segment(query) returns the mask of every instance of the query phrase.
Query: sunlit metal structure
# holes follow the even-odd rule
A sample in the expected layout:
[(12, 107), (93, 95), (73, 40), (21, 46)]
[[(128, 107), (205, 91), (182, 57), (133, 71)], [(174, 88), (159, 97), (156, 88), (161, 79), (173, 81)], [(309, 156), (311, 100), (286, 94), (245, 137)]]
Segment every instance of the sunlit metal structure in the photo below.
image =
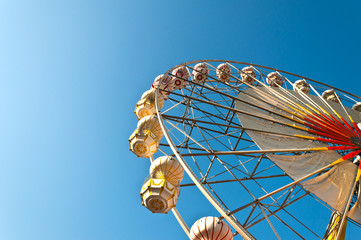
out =
[[(203, 60), (184, 63), (174, 67), (157, 79), (153, 86), (156, 90), (155, 104), (157, 117), (164, 136), (157, 136), (157, 152), (147, 156), (153, 162), (155, 156), (164, 156), (176, 158), (188, 176), (188, 182), (179, 182), (177, 189), (192, 188), (199, 190), (219, 213), (218, 220), (226, 220), (233, 231), (234, 239), (343, 239), (346, 226), (348, 232), (361, 234), (361, 205), (359, 180), (361, 171), (358, 157), (361, 152), (361, 131), (358, 126), (361, 121), (361, 114), (358, 107), (361, 98), (338, 88), (298, 75), (272, 68), (243, 62), (216, 60)], [(171, 209), (187, 234), (192, 239), (189, 228), (194, 223), (185, 223), (175, 207)], [(172, 80), (177, 81), (177, 87), (173, 86)], [(168, 96), (165, 102), (161, 96)], [(180, 193), (178, 202), (183, 198)]]

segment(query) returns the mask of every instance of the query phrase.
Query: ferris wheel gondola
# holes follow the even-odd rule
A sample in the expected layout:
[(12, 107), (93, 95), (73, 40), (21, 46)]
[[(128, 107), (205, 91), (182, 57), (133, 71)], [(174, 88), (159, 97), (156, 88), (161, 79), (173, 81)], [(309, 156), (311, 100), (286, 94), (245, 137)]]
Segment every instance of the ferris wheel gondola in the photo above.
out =
[[(226, 220), (230, 226), (235, 239), (261, 239), (266, 229), (277, 239), (342, 239), (346, 224), (348, 229), (360, 233), (361, 219), (361, 205), (359, 180), (361, 172), (358, 161), (361, 150), (361, 131), (357, 124), (361, 122), (360, 105), (360, 97), (314, 80), (279, 70), (258, 65), (233, 61), (205, 60), (184, 63), (173, 68), (157, 79), (153, 85), (157, 96), (147, 100), (149, 104), (141, 104), (142, 109), (149, 106), (150, 110), (144, 110), (137, 129), (130, 139), (130, 148), (137, 156), (150, 158), (152, 163), (150, 180), (146, 181), (141, 193), (143, 204), (149, 208), (144, 197), (154, 186), (153, 195), (154, 199), (161, 199), (167, 181), (172, 191), (162, 198), (173, 199), (171, 205), (166, 202), (154, 201), (153, 206), (170, 206), (162, 212), (168, 212), (171, 208), (187, 234), (192, 239), (198, 239), (190, 230), (175, 208), (177, 201), (181, 201), (180, 189), (184, 187), (193, 187), (201, 192), (219, 213), (218, 221)], [(165, 164), (169, 159), (187, 173), (190, 183), (181, 183), (182, 179), (170, 183), (170, 175), (176, 175), (177, 169), (166, 167), (154, 167), (154, 164)], [(159, 172), (155, 174), (153, 169), (168, 169), (166, 174)], [(145, 150), (148, 145), (151, 150), (140, 155), (136, 150)], [(156, 126), (157, 134), (152, 134), (152, 127)], [(155, 161), (153, 160), (156, 155), (161, 156)], [(206, 239), (217, 239), (207, 235)], [(154, 135), (153, 143), (148, 141)]]

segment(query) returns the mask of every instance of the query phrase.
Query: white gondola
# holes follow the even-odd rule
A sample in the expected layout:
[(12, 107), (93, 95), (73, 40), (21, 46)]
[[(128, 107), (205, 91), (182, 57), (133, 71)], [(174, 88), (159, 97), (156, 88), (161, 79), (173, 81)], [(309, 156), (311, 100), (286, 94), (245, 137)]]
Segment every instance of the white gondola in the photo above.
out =
[(255, 80), (256, 76), (254, 69), (250, 66), (246, 67), (244, 67), (241, 72), (241, 77), (243, 82), (250, 84), (253, 84)]
[(310, 92), (310, 88), (309, 85), (306, 80), (302, 79), (300, 79), (295, 82), (293, 86), (293, 90), (298, 91), (300, 91), (304, 93), (308, 93)]
[(172, 71), (172, 89), (175, 90), (181, 89), (188, 85), (187, 79), (188, 80), (190, 76), (190, 74), (188, 70), (185, 66), (182, 66), (177, 68)]
[(130, 137), (129, 140), (130, 145), (130, 149), (133, 153), (139, 157), (147, 158), (153, 155), (158, 149), (160, 139), (163, 137), (163, 133), (157, 117), (154, 115), (151, 116), (147, 116), (142, 118), (138, 123), (137, 129), (133, 133)]
[(278, 87), (283, 85), (284, 81), (283, 77), (278, 73), (276, 72), (272, 72), (267, 75), (267, 84), (268, 82), (269, 86), (274, 87)]
[(338, 103), (339, 103), (339, 101), (336, 95), (334, 90), (332, 89), (328, 89), (330, 90), (327, 90), (322, 93), (322, 97), (326, 100), (332, 101)]
[(170, 76), (166, 76), (162, 74), (162, 75), (157, 76), (154, 81), (151, 87), (151, 89), (156, 89), (160, 84), (159, 89), (159, 91), (161, 95), (162, 95), (165, 100), (167, 100), (171, 90), (172, 90), (173, 86), (172, 85), (172, 80)]
[(357, 111), (361, 112), (361, 102), (359, 102), (355, 103), (352, 107), (352, 109), (353, 109)]
[[(136, 107), (134, 112), (136, 115), (138, 119), (151, 115), (156, 114), (155, 97), (156, 99), (156, 89), (152, 88), (144, 93), (141, 98), (136, 105)], [(159, 94), (158, 97), (158, 105), (161, 110), (164, 104), (164, 100), (163, 96)]]
[(197, 240), (201, 239), (208, 240), (220, 240), (218, 239), (227, 240), (231, 240), (233, 239), (233, 235), (231, 229), (228, 225), (228, 224), (221, 220), (215, 217), (203, 217), (194, 223), (190, 231), (190, 239), (193, 240)]
[(173, 185), (169, 182), (167, 180), (163, 179), (149, 178), (144, 184), (141, 189), (140, 194), (143, 207), (144, 206), (154, 213), (168, 213), (172, 208), (176, 206), (179, 194), (179, 190)]
[(207, 80), (209, 72), (209, 70), (208, 66), (204, 63), (200, 63), (196, 64), (192, 73), (192, 78), (194, 82), (202, 84), (203, 83)]
[(223, 64), (218, 65), (216, 70), (217, 78), (222, 82), (229, 82), (229, 81), (231, 77), (231, 70), (230, 66), (226, 63), (221, 63)]
[(161, 179), (165, 179), (171, 183), (172, 184), (176, 186), (181, 182), (184, 176), (184, 170), (178, 160), (172, 157), (166, 156), (162, 156), (153, 161), (150, 167), (150, 176), (153, 178)]

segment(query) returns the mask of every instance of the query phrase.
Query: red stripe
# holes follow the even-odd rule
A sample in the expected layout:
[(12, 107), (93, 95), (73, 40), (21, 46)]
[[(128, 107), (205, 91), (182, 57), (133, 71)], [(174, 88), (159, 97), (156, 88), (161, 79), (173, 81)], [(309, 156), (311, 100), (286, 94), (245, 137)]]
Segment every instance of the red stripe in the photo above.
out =
[(335, 140), (344, 141), (349, 141), (349, 138), (348, 138), (341, 136), (336, 136), (328, 134), (321, 132), (320, 132), (313, 130), (309, 129), (311, 130), (308, 130), (308, 131), (317, 135), (319, 135), (325, 137), (331, 138)]
[(344, 123), (347, 127), (348, 128), (349, 128), (354, 135), (357, 136), (357, 134), (347, 122), (342, 118), (341, 118)]
[(205, 217), (205, 228), (207, 236), (207, 239), (209, 239), (207, 226), (206, 222), (208, 217)]
[[(342, 130), (345, 131), (342, 129), (341, 129), (338, 127), (332, 124), (328, 124), (328, 122), (326, 122), (318, 123), (310, 119), (306, 118), (304, 119), (307, 120), (307, 121), (312, 123), (322, 128), (332, 129), (333, 130), (337, 129), (337, 130), (342, 132)], [(319, 120), (318, 122), (320, 122)]]
[(335, 133), (342, 135), (348, 138), (349, 136), (350, 138), (350, 135), (345, 133), (345, 130), (347, 133), (347, 129), (332, 128), (332, 126), (327, 125), (325, 126), (321, 126), (321, 128), (319, 128), (313, 127), (315, 128), (322, 131), (330, 132), (330, 130)]
[[(222, 225), (217, 236), (215, 240), (217, 240), (222, 231), (223, 225), (223, 221), (220, 221), (221, 225)], [(219, 223), (218, 222), (218, 224), (219, 224)]]
[[(322, 116), (328, 120), (326, 121), (331, 123), (332, 121), (332, 125), (338, 129), (342, 131), (346, 131), (352, 135), (353, 135), (353, 131), (350, 132), (348, 128), (347, 128), (341, 123), (331, 115), (329, 116), (335, 121), (333, 121), (329, 118), (323, 114), (321, 113)], [(335, 122), (336, 124), (336, 125), (334, 124)]]
[(343, 129), (344, 127), (340, 122), (331, 115), (330, 116), (332, 119), (329, 118), (325, 115), (321, 113), (320, 114), (326, 119), (327, 119), (326, 121), (332, 122), (332, 124), (336, 127)]
[[(329, 116), (333, 117), (331, 118), (338, 122), (339, 124), (343, 126), (339, 121), (336, 120), (338, 119), (336, 119), (331, 115)], [(347, 129), (346, 127), (345, 130), (349, 131), (348, 127)], [(353, 134), (349, 135), (352, 136), (354, 134), (351, 132)]]
[(351, 152), (342, 157), (343, 160), (347, 160), (355, 156), (361, 152), (361, 150), (356, 151), (352, 152)]
[(342, 140), (340, 139), (345, 140), (349, 140), (350, 138), (350, 137), (335, 133), (335, 132), (329, 130), (331, 129), (322, 129), (321, 131), (317, 131), (313, 130), (309, 131), (312, 132), (317, 133), (319, 135), (334, 139), (337, 140), (335, 139)]
[[(194, 231), (194, 230), (193, 226), (191, 230), (192, 230), (192, 232), (197, 239), (200, 239)], [(196, 240), (194, 238), (191, 240)], [(198, 224), (197, 225), (198, 227)]]
[[(323, 119), (316, 115), (314, 115), (322, 120), (319, 120), (311, 115), (306, 114), (308, 115), (307, 116), (317, 121), (318, 122), (320, 122), (327, 125), (325, 126), (332, 126), (332, 127), (342, 131), (344, 131), (344, 130), (343, 126), (340, 127), (339, 125), (335, 124), (334, 123), (331, 119), (328, 118), (324, 115), (322, 115), (324, 119)], [(313, 121), (309, 119), (307, 119), (310, 121)]]
[(219, 240), (222, 240), (226, 238), (224, 237), (228, 237), (227, 236), (229, 232), (230, 229), (227, 225), (228, 229), (227, 227), (227, 231), (226, 235), (221, 239)]
[[(353, 147), (349, 146), (351, 147), (345, 146), (334, 146), (330, 147), (327, 147), (328, 150), (347, 150), (358, 149), (358, 147)], [(346, 156), (349, 154), (345, 155)]]
[(326, 142), (337, 144), (346, 145), (354, 145), (349, 141), (350, 142), (340, 141), (329, 139), (319, 138), (315, 138), (316, 140)]
[(201, 235), (203, 240), (207, 240), (205, 239), (204, 238), (204, 237), (200, 229), (199, 228), (199, 223), (201, 222), (198, 222), (197, 225), (198, 230), (200, 234)]
[(357, 132), (359, 137), (361, 136), (361, 132), (359, 128), (358, 127), (355, 122), (352, 122), (354, 126), (354, 128), (355, 128)]
[(212, 226), (212, 238), (211, 239), (213, 240), (214, 232), (214, 230), (215, 226), (213, 226), (217, 223), (216, 222), (214, 219)]

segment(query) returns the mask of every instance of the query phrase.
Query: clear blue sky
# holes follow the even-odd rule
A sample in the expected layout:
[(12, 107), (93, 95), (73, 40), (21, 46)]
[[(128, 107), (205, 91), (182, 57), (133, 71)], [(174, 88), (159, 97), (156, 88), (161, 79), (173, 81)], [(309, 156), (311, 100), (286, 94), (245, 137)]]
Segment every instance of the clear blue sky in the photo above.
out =
[[(0, 239), (13, 240), (57, 240), (170, 239), (179, 240), (187, 238), (173, 216), (152, 214), (140, 204), (139, 191), (149, 168), (149, 160), (137, 159), (128, 149), (128, 138), (138, 122), (133, 112), (136, 103), (144, 91), (148, 89), (155, 77), (177, 64), (194, 59), (227, 59), (249, 62), (282, 69), (321, 81), (360, 95), (361, 33), (361, 5), (359, 1), (211, 1), (162, 1), (82, 0), (44, 1), (4, 0), (0, 2), (0, 227)], [(184, 190), (183, 197), (198, 199), (187, 210), (192, 216), (187, 215), (186, 219), (197, 219), (197, 204), (204, 201), (200, 195), (188, 195)]]

